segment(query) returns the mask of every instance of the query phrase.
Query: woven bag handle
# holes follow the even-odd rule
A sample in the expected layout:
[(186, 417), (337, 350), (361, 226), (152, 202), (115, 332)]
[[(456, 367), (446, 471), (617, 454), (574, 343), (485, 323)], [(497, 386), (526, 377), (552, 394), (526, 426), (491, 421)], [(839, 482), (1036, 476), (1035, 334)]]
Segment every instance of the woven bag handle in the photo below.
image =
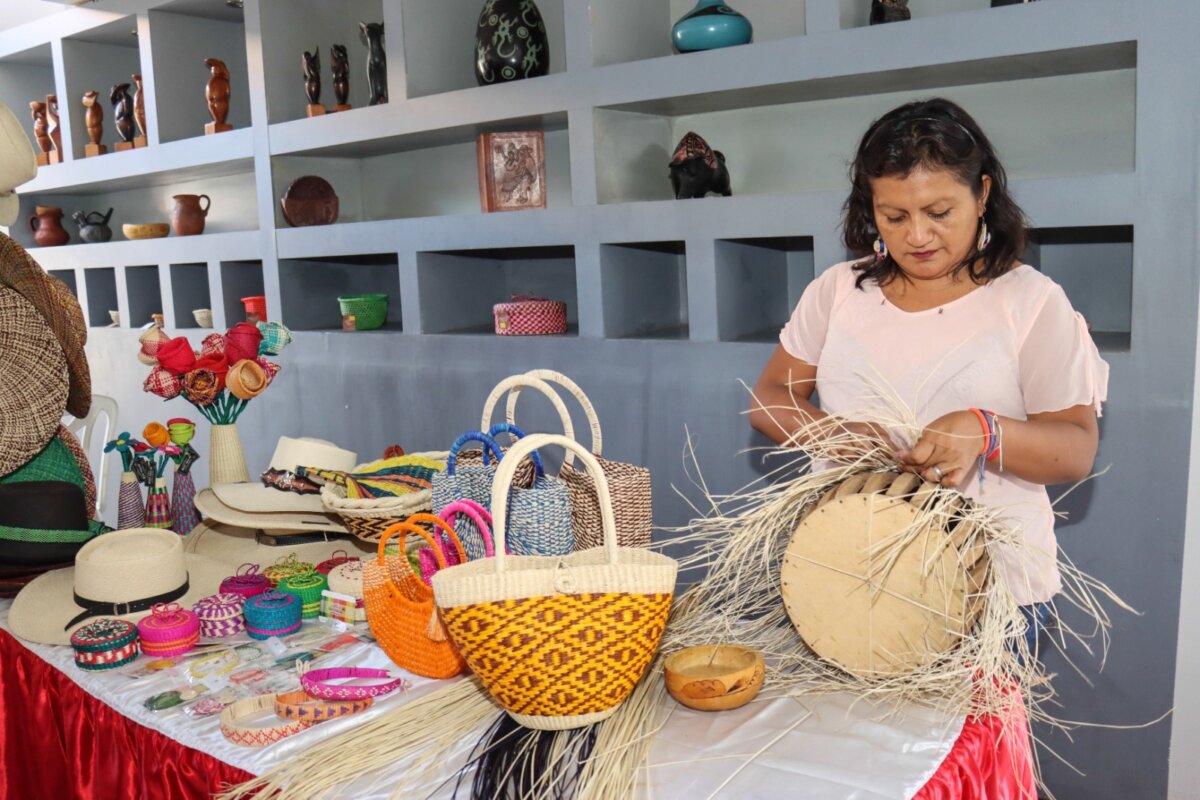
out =
[[(545, 382), (560, 385), (579, 402), (585, 413), (592, 436), (591, 452), (598, 457), (602, 454), (602, 433), (597, 413), (590, 399), (574, 381), (561, 372), (548, 369), (536, 369), (526, 373), (527, 377), (539, 379)], [(506, 406), (506, 419), (511, 423), (515, 418), (516, 403), (521, 390), (519, 386), (509, 393)], [(570, 464), (573, 458), (569, 452), (564, 463)]]
[(474, 521), (484, 543), (485, 547), (485, 557), (493, 557), (494, 549), (490, 527), (492, 523), (490, 512), (479, 504), (469, 499), (462, 499), (445, 506), (438, 516), (444, 521), (452, 526), (458, 514), (464, 514)]
[[(510, 422), (501, 422), (493, 425), (488, 430), (486, 435), (495, 439), (499, 434), (507, 433), (513, 436), (514, 441), (523, 438), (527, 435), (525, 431), (516, 425)], [(544, 476), (545, 472), (543, 463), (541, 457), (535, 449), (530, 455), (534, 465), (537, 476)]]
[(559, 446), (579, 456), (586, 472), (593, 478), (600, 510), (604, 543), (608, 563), (614, 565), (618, 563), (619, 553), (611, 495), (606, 477), (595, 456), (574, 440), (565, 436), (556, 434), (531, 434), (515, 443), (501, 463), (493, 480), (492, 498), (502, 498), (501, 502), (494, 502), (493, 517), (493, 532), (495, 555), (490, 561), (494, 563), (494, 573), (505, 573), (508, 557), (506, 552), (507, 498), (518, 464), (532, 450), (540, 447)]
[[(418, 513), (411, 516), (403, 522), (393, 525), (386, 529), (380, 539), (378, 550), (378, 564), (384, 570), (389, 590), (394, 596), (403, 594), (395, 585), (386, 566), (384, 549), (387, 538), (394, 533), (400, 533), (398, 543), (401, 557), (406, 561), (406, 541), (409, 533), (417, 533), (430, 545), (439, 569), (446, 569), (447, 563), (439, 542), (427, 531), (416, 523), (423, 522), (431, 523), (441, 528), (449, 537), (456, 550), (460, 563), (464, 563), (468, 560), (464, 549), (455, 531), (448, 523), (436, 516), (426, 513)], [(424, 587), (429, 588), (422, 577), (418, 575)]]
[(498, 463), (502, 458), (504, 454), (497, 443), (489, 436), (481, 431), (472, 431), (463, 434), (453, 443), (448, 453), (446, 469), (446, 474), (451, 475), (455, 474), (456, 465), (458, 453), (465, 444), (471, 441), (476, 441), (482, 443), (482, 458), (484, 466), (489, 466), (489, 450)]
[[(539, 378), (526, 375), (513, 375), (503, 380), (494, 387), (485, 402), (481, 424), (481, 430), (490, 428), (495, 409), (501, 397), (514, 391), (519, 392), (521, 387), (535, 388), (548, 398), (560, 417), (565, 435), (569, 438), (574, 438), (574, 429), (568, 409), (558, 393), (547, 383)], [(571, 464), (571, 456), (569, 452), (564, 463)], [(511, 414), (507, 419), (511, 425), (514, 421)]]

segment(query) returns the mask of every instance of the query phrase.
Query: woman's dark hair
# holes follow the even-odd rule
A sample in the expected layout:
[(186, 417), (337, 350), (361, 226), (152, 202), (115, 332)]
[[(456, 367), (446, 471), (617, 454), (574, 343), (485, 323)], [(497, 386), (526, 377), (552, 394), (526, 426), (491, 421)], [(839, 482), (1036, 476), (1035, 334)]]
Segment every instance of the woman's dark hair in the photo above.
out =
[[(991, 144), (975, 120), (956, 103), (940, 98), (909, 103), (892, 110), (873, 123), (863, 136), (850, 171), (852, 188), (844, 206), (844, 243), (856, 256), (870, 253), (879, 234), (875, 224), (871, 179), (889, 176), (905, 176), (917, 168), (950, 171), (979, 198), (983, 190), (982, 176), (991, 176), (991, 186), (984, 215), (991, 235), (990, 243), (982, 252), (973, 248), (954, 273), (966, 269), (972, 281), (983, 284), (1006, 273), (1025, 250), (1027, 219), (1009, 192), (1005, 172)], [(860, 287), (869, 278), (882, 285), (902, 274), (899, 266), (890, 255), (883, 259), (862, 263), (854, 268), (861, 272), (855, 284)]]

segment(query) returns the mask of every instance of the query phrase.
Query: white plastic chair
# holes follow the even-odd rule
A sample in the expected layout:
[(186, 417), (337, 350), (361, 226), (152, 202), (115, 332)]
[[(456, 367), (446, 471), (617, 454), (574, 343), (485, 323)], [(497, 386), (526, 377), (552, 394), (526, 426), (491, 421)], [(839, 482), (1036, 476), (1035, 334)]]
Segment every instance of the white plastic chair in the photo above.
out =
[(97, 516), (101, 515), (105, 507), (107, 479), (107, 454), (103, 452), (104, 444), (111, 439), (117, 429), (118, 404), (114, 398), (101, 395), (93, 395), (90, 413), (82, 419), (69, 416), (64, 417), (63, 423), (71, 433), (79, 439), (85, 452), (92, 458), (92, 443), (100, 423), (99, 418), (104, 415), (103, 432), (99, 437), (98, 464), (93, 462), (93, 471), (96, 483), (97, 501)]

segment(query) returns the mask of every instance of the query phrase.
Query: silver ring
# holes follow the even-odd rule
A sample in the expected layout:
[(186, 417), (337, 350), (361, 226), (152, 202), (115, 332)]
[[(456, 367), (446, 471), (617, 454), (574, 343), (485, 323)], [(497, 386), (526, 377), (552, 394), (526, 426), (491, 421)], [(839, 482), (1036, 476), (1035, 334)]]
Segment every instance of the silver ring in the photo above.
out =
[(944, 475), (943, 470), (937, 465), (933, 465), (931, 468), (935, 473), (937, 477), (937, 482), (940, 483), (943, 481)]

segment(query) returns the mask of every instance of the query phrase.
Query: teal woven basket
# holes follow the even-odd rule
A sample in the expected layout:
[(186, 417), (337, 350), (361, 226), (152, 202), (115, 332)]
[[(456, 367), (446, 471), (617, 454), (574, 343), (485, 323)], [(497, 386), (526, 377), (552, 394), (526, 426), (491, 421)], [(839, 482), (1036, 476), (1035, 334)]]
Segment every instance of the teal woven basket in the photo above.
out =
[(384, 293), (371, 293), (367, 294), (338, 296), (338, 300), (342, 316), (354, 315), (356, 330), (372, 330), (382, 327), (386, 321), (388, 305), (388, 295)]

